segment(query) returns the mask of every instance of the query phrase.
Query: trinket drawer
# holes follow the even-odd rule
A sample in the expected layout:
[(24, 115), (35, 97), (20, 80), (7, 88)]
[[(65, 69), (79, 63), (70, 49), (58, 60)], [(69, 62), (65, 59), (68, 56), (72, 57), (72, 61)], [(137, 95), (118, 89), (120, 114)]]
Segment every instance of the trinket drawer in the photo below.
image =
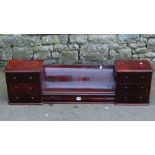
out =
[(102, 104), (106, 102), (110, 103), (121, 104), (148, 104), (149, 102), (151, 85), (152, 73), (152, 68), (148, 60), (118, 60), (114, 62), (114, 65), (44, 65), (44, 62), (41, 60), (10, 60), (7, 65), (5, 69), (6, 79), (8, 94), (9, 104), (41, 104), (46, 103), (50, 104), (57, 103), (73, 103), (77, 104), (82, 103), (98, 103)]

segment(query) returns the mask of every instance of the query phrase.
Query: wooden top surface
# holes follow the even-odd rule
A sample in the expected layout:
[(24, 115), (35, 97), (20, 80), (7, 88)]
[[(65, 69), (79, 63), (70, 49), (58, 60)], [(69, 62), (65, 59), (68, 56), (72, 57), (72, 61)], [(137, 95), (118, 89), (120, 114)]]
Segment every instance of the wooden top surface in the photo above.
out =
[(115, 70), (117, 72), (152, 72), (152, 68), (150, 62), (147, 60), (116, 60), (114, 64)]
[(5, 69), (5, 72), (40, 72), (43, 68), (43, 61), (41, 60), (9, 60), (9, 61)]

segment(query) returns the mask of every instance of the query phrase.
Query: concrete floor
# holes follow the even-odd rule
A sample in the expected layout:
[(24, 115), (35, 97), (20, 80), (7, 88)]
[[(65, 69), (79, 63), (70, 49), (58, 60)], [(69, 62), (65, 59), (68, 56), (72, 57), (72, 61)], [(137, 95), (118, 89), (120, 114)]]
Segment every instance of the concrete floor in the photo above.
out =
[(49, 104), (41, 105), (12, 105), (8, 105), (7, 93), (6, 88), (5, 77), (3, 72), (0, 72), (0, 120), (15, 120), (15, 121), (19, 120), (23, 121), (25, 120), (29, 121), (34, 120), (40, 121), (38, 120), (59, 120), (57, 121), (69, 120), (69, 121), (73, 120), (77, 121), (78, 120), (97, 120), (95, 121), (104, 120), (108, 120), (112, 121), (119, 120), (151, 120), (155, 120), (155, 97), (152, 95), (155, 95), (155, 75), (154, 73), (152, 84), (151, 97), (150, 102), (151, 100), (150, 105), (146, 106), (118, 106), (111, 104), (80, 104), (76, 105), (70, 104), (61, 104), (47, 105)]

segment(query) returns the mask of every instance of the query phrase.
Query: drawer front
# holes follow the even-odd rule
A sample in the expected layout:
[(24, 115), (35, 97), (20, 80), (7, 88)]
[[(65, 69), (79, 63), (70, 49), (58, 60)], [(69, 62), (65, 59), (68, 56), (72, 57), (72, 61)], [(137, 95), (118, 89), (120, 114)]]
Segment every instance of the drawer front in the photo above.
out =
[(11, 83), (13, 84), (9, 84), (7, 85), (8, 89), (8, 94), (10, 95), (14, 95), (19, 94), (19, 96), (22, 92), (22, 86), (20, 84), (16, 83)]
[(43, 102), (103, 102), (107, 101), (105, 102), (110, 102), (114, 101), (114, 97), (98, 96), (79, 96), (63, 95), (47, 95), (43, 96)]
[(122, 95), (118, 96), (118, 94), (116, 97), (116, 101), (114, 102), (119, 103), (148, 103), (149, 101), (149, 95)]
[(134, 93), (132, 94), (137, 93), (149, 93), (150, 91), (150, 85), (140, 84), (141, 85), (137, 84), (139, 85), (133, 84), (119, 84), (121, 85), (117, 85), (117, 93)]
[(21, 103), (22, 101), (22, 96), (18, 94), (19, 95), (9, 95), (9, 103)]
[(137, 82), (144, 83), (150, 83), (151, 81), (152, 73), (119, 73), (118, 72), (117, 77), (116, 79), (118, 83), (133, 83)]
[(42, 96), (34, 95), (25, 95), (22, 97), (23, 101), (23, 102), (30, 103), (38, 103), (42, 102), (41, 97)]
[(41, 94), (41, 86), (39, 84), (33, 83), (11, 83), (13, 84), (8, 84), (8, 91), (9, 95), (13, 95), (17, 94), (21, 95), (19, 94), (28, 94), (32, 95), (37, 94), (35, 95), (40, 94)]
[(12, 83), (19, 82), (39, 82), (40, 80), (40, 73), (6, 73), (6, 79), (7, 83), (11, 83), (14, 82)]
[(41, 103), (41, 96), (29, 95), (12, 95), (10, 96), (9, 97), (9, 103), (20, 103), (18, 104), (23, 103)]
[(22, 84), (22, 93), (25, 94), (36, 95), (34, 94), (38, 95), (36, 94), (41, 94), (41, 88), (40, 84), (32, 83), (27, 83), (25, 84), (26, 83)]

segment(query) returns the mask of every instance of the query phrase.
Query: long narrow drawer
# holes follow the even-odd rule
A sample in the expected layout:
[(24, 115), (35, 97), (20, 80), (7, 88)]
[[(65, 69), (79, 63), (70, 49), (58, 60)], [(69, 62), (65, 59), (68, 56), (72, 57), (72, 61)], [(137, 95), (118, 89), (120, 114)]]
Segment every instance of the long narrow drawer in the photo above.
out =
[(43, 102), (110, 102), (114, 101), (114, 97), (112, 96), (96, 96), (98, 95), (94, 96), (85, 96), (81, 95), (83, 96), (66, 95), (43, 95), (42, 100), (43, 98)]
[(32, 95), (37, 94), (35, 95), (40, 94), (41, 94), (41, 88), (40, 84), (36, 83), (10, 83), (12, 84), (8, 84), (8, 92), (10, 95), (14, 95), (18, 94), (18, 95), (22, 94), (20, 95), (25, 94), (32, 94), (30, 95), (34, 94)]
[(149, 93), (150, 91), (150, 85), (148, 84), (118, 84), (117, 87), (117, 93), (133, 93), (131, 94), (140, 93)]
[(116, 77), (117, 83), (133, 83), (137, 82), (142, 83), (150, 83), (152, 75), (152, 73), (117, 73), (117, 79)]
[(31, 104), (36, 103), (41, 103), (42, 99), (41, 101), (41, 96), (29, 95), (13, 95), (9, 96), (9, 102), (10, 104), (14, 104), (19, 103), (17, 104), (28, 103), (33, 103)]
[(32, 82), (39, 82), (40, 80), (40, 73), (6, 73), (6, 79), (7, 83), (18, 82), (18, 83), (21, 82), (25, 82), (23, 83), (27, 82), (25, 83), (29, 82), (27, 83)]
[(121, 95), (117, 95), (116, 98), (115, 102), (118, 103), (149, 103), (149, 95), (140, 94), (136, 95), (123, 94)]

